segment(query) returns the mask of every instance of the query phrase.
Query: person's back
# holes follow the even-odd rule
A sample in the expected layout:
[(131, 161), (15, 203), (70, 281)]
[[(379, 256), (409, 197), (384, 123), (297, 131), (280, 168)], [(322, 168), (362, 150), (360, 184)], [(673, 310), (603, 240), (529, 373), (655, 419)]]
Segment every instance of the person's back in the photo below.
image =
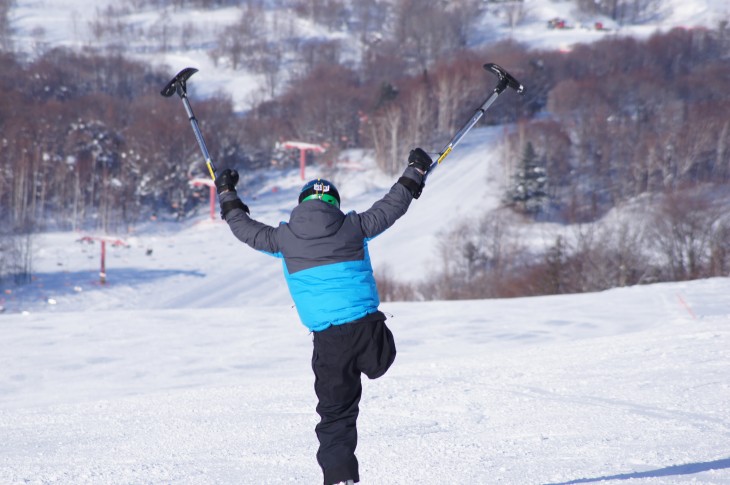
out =
[(330, 326), (353, 321), (377, 310), (379, 301), (367, 247), (368, 237), (363, 229), (360, 215), (353, 212), (345, 215), (334, 205), (316, 199), (303, 202), (292, 211), (289, 223), (280, 225), (278, 229), (279, 248), (284, 260), (284, 270), (287, 282), (301, 320), (310, 330), (320, 331)]
[(372, 379), (382, 376), (394, 362), (396, 351), (393, 336), (385, 323), (385, 315), (378, 310), (379, 298), (367, 247), (368, 241), (394, 224), (407, 210), (412, 200), (418, 197), (423, 187), (423, 175), (433, 162), (420, 148), (410, 154), (408, 168), (386, 195), (365, 212), (344, 214), (340, 209), (340, 196), (335, 186), (326, 180), (316, 179), (304, 185), (299, 196), (299, 204), (292, 211), (289, 221), (274, 228), (249, 218), (248, 207), (238, 198), (235, 188), (239, 175), (230, 169), (223, 172), (216, 178), (222, 215), (237, 238), (253, 248), (283, 259), (284, 274), (302, 323), (313, 332), (313, 349), (312, 366), (315, 376), (315, 391), (319, 400), (317, 409), (322, 421), (315, 428), (320, 443), (317, 458), (323, 472), (325, 485), (359, 480), (358, 462), (354, 454), (357, 442), (356, 423), (362, 389), (361, 373)]

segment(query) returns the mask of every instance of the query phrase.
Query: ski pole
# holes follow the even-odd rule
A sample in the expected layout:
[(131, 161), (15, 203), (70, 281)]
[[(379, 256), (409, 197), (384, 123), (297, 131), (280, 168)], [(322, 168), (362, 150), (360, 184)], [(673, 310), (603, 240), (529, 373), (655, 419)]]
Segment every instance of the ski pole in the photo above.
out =
[(461, 140), (472, 128), (479, 120), (494, 102), (501, 93), (508, 87), (513, 89), (519, 94), (524, 94), (524, 86), (505, 70), (496, 64), (488, 63), (483, 66), (485, 70), (490, 71), (496, 75), (499, 79), (498, 83), (491, 94), (477, 110), (472, 117), (454, 136), (439, 154), (437, 160), (433, 162), (427, 171), (424, 177), (424, 184), (427, 177), (451, 152)]
[(161, 92), (162, 97), (170, 97), (177, 92), (182, 101), (199, 145), (205, 159), (208, 170), (213, 181), (215, 181), (215, 176), (216, 168), (211, 159), (198, 124), (187, 97), (186, 81), (199, 70), (197, 69), (188, 67), (179, 72), (165, 87)]

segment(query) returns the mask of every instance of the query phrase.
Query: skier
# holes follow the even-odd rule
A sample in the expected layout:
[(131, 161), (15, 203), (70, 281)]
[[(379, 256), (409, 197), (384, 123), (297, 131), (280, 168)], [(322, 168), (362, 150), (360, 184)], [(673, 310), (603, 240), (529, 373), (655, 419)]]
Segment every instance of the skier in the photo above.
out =
[(395, 359), (396, 350), (392, 333), (385, 324), (386, 316), (378, 310), (379, 298), (367, 247), (368, 241), (393, 225), (407, 210), (413, 198), (418, 198), (424, 186), (424, 175), (433, 162), (426, 152), (418, 148), (410, 152), (406, 169), (387, 194), (364, 213), (350, 212), (346, 214), (340, 210), (340, 196), (334, 185), (326, 180), (316, 179), (304, 185), (288, 222), (283, 222), (277, 227), (268, 226), (249, 217), (249, 209), (239, 198), (235, 188), (239, 179), (238, 172), (228, 169), (222, 171), (215, 180), (223, 217), (236, 237), (253, 248), (283, 259), (284, 275), (302, 323), (313, 333), (312, 367), (315, 375), (316, 410), (321, 419), (315, 429), (320, 444), (317, 454), (317, 460), (322, 470), (325, 484), (351, 484), (359, 481), (358, 462), (355, 456), (357, 437), (356, 423), (362, 390), (361, 373), (373, 380), (385, 374)]

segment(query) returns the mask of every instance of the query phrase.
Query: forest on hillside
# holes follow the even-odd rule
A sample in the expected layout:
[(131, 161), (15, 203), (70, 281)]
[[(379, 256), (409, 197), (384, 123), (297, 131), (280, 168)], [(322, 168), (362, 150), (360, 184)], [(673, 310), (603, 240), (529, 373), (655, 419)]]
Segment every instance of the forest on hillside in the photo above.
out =
[[(480, 67), (486, 61), (499, 63), (528, 87), (524, 98), (509, 91), (487, 114), (486, 123), (512, 126), (505, 141), (504, 160), (515, 181), (505, 189), (505, 206), (530, 219), (577, 223), (593, 222), (618, 205), (651, 193), (675, 199), (681, 195), (723, 193), (730, 182), (730, 95), (727, 90), (730, 79), (730, 29), (676, 29), (642, 41), (614, 36), (564, 52), (531, 50), (515, 42), (502, 42), (478, 50), (466, 48), (469, 19), (478, 2), (457, 2), (447, 11), (425, 12), (414, 21), (409, 1), (390, 2), (384, 11), (375, 0), (361, 3), (353, 14), (365, 47), (360, 63), (344, 62), (344, 47), (334, 42), (295, 44), (295, 35), (284, 40), (252, 35), (253, 21), (220, 31), (220, 41), (210, 55), (230, 64), (239, 56), (268, 75), (267, 95), (244, 114), (236, 113), (230, 99), (222, 95), (195, 100), (195, 110), (216, 165), (244, 170), (286, 165), (288, 157), (277, 147), (280, 141), (293, 138), (328, 145), (327, 162), (336, 163), (338, 151), (354, 147), (372, 149), (381, 168), (395, 174), (413, 146), (441, 147), (482, 102), (495, 80)], [(190, 178), (205, 175), (197, 145), (182, 107), (158, 95), (173, 73), (130, 60), (119, 48), (72, 50), (51, 47), (31, 57), (19, 54), (6, 45), (2, 52), (0, 119), (3, 149), (0, 153), (0, 250), (0, 275), (27, 274), (30, 258), (25, 241), (36, 231), (92, 227), (107, 231), (124, 230), (151, 216), (184, 218), (206, 199), (200, 189), (190, 187)], [(97, 15), (99, 36), (140, 34), (115, 23), (114, 10)], [(294, 2), (304, 15), (339, 26), (343, 20), (328, 19), (334, 8), (314, 9), (321, 2)], [(727, 271), (726, 244), (714, 252), (714, 268), (681, 272), (683, 277)], [(454, 28), (430, 29), (428, 21), (438, 15)], [(264, 12), (260, 1), (245, 2), (248, 15)], [(295, 74), (283, 84), (278, 74), (286, 65)], [(374, 40), (375, 25), (389, 26)], [(525, 188), (531, 183), (540, 185), (534, 193)], [(528, 173), (540, 173), (539, 180), (529, 180)], [(151, 0), (137, 0), (138, 5), (151, 5)]]

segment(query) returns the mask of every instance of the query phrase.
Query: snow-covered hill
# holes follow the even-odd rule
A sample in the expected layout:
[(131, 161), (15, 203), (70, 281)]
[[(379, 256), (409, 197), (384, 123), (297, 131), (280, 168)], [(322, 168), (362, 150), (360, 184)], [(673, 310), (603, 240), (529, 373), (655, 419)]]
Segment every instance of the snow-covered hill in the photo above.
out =
[[(209, 10), (178, 8), (159, 9), (134, 7), (135, 3), (104, 0), (16, 0), (9, 13), (15, 48), (32, 56), (54, 46), (82, 49), (86, 47), (103, 48), (121, 40), (102, 28), (102, 35), (94, 34), (94, 24), (111, 17), (113, 25), (130, 32), (123, 40), (125, 55), (158, 66), (168, 66), (171, 75), (186, 67), (192, 66), (200, 70), (191, 89), (196, 95), (205, 96), (221, 91), (229, 93), (238, 109), (247, 110), (261, 95), (263, 76), (242, 68), (234, 69), (224, 61), (217, 65), (210, 56), (220, 29), (235, 24), (240, 18), (242, 11), (234, 6)], [(631, 11), (644, 5), (647, 13), (634, 24), (620, 24), (604, 16), (582, 14), (572, 0), (526, 0), (509, 3), (511, 7), (490, 6), (480, 17), (468, 37), (471, 48), (489, 44), (502, 39), (512, 39), (534, 48), (565, 49), (576, 43), (592, 42), (608, 35), (630, 35), (644, 38), (657, 31), (665, 31), (675, 27), (696, 27), (717, 28), (721, 22), (730, 20), (730, 7), (726, 0), (648, 0), (626, 3), (625, 10)], [(267, 9), (270, 16), (276, 13), (279, 19), (274, 25), (295, 25), (303, 39), (339, 39), (356, 60), (359, 42), (353, 33), (342, 30), (332, 31), (300, 18), (285, 3), (269, 2)], [(567, 29), (547, 29), (548, 21), (555, 18), (565, 19)], [(163, 51), (158, 45), (162, 42), (169, 44)], [(595, 30), (597, 22), (603, 26), (603, 30)], [(109, 7), (115, 8), (110, 16), (106, 13)]]

